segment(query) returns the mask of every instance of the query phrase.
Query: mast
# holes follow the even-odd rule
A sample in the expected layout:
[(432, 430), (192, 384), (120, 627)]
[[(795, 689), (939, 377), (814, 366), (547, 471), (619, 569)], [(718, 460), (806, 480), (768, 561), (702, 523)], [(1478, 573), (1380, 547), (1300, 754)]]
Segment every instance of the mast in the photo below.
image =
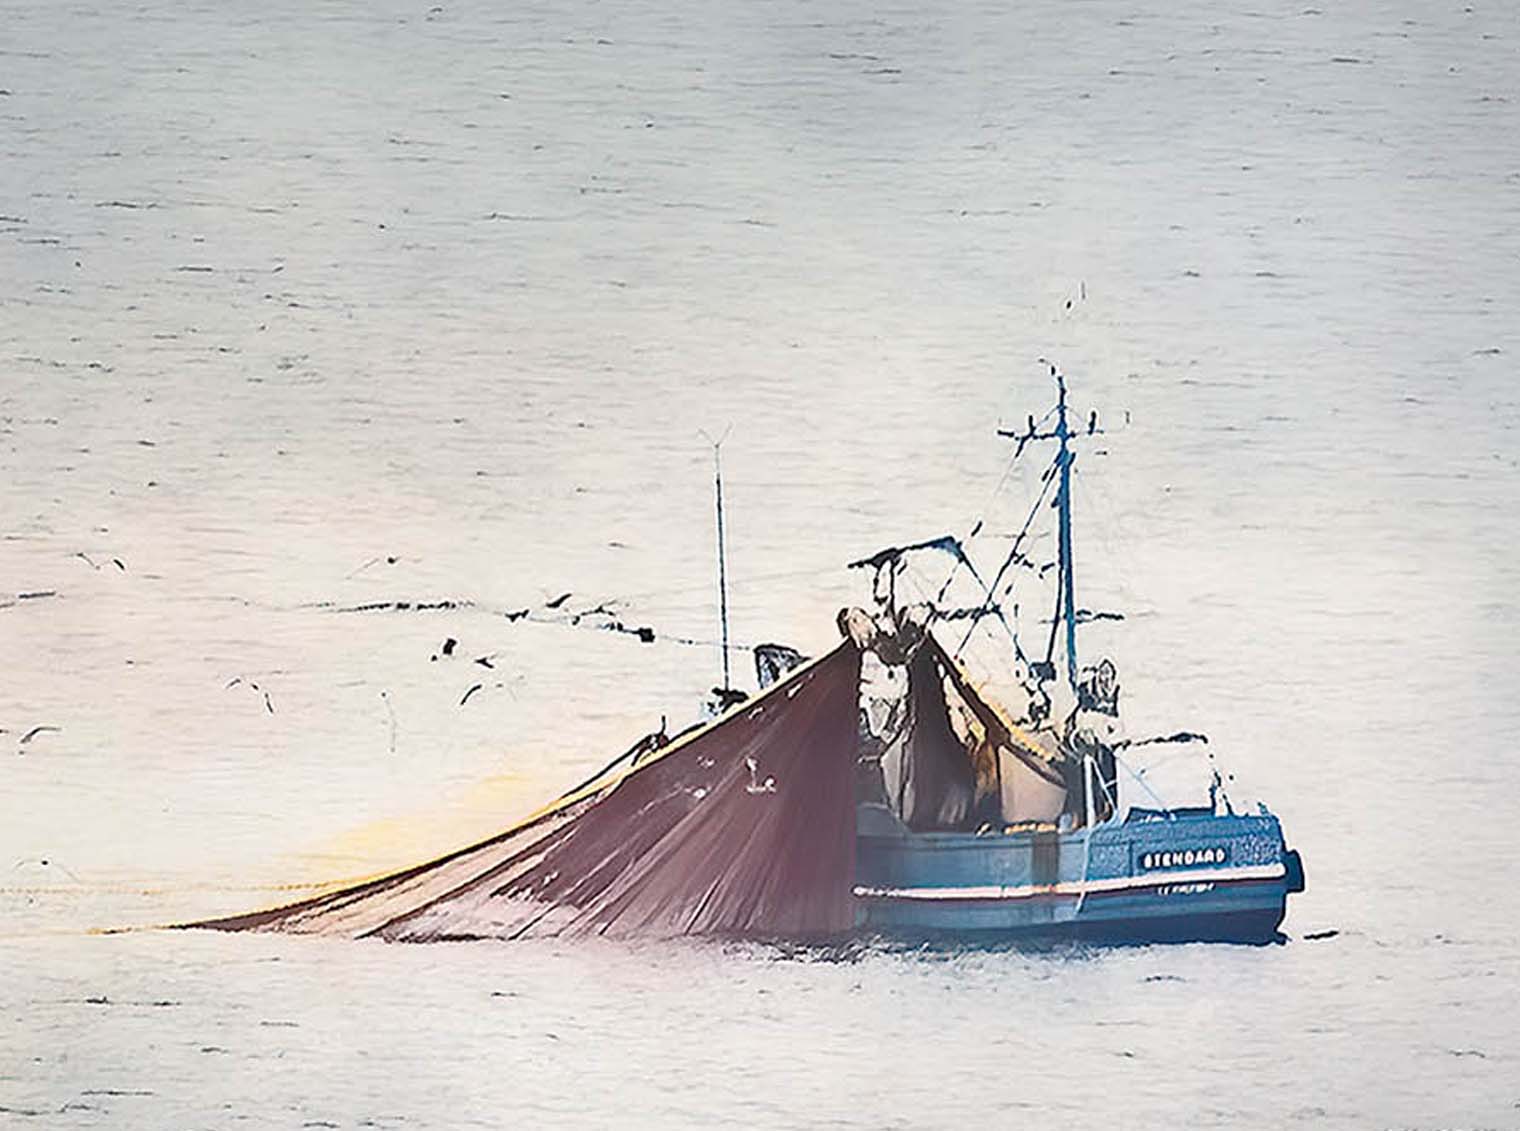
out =
[(723, 679), (723, 690), (727, 693), (731, 688), (729, 626), (726, 575), (726, 558), (722, 480), (721, 473), (721, 438), (713, 447), (715, 475), (716, 526)]
[(1070, 433), (1068, 429), (1066, 387), (1063, 375), (1057, 372), (1058, 391), (1057, 420), (1055, 432), (1060, 444), (1058, 455), (1059, 479), (1057, 502), (1059, 518), (1059, 551), (1060, 581), (1062, 592), (1062, 614), (1065, 625), (1067, 670), (1069, 682), (1074, 694), (1078, 683), (1071, 519), (1071, 468), (1076, 455), (1069, 447)]
[[(1057, 502), (1059, 520), (1058, 547), (1061, 593), (1061, 616), (1065, 626), (1066, 663), (1069, 685), (1075, 697), (1078, 687), (1074, 582), (1071, 524), (1071, 469), (1075, 456), (1069, 445), (1070, 434), (1067, 413), (1067, 392), (1063, 374), (1055, 372), (1058, 388), (1057, 418), (1054, 432), (1059, 444), (1057, 459), (1059, 479)], [(1091, 751), (1083, 751), (1083, 799), (1085, 826), (1090, 830), (1095, 825), (1096, 813), (1093, 783), (1095, 768)]]
[[(1030, 442), (1054, 439), (1059, 443), (1053, 466), (1056, 484), (1055, 504), (1058, 514), (1058, 590), (1040, 680), (1055, 679), (1054, 652), (1057, 638), (1064, 622), (1066, 674), (1073, 697), (1079, 701), (1076, 629), (1077, 624), (1072, 536), (1071, 472), (1075, 460), (1068, 414), (1067, 389), (1064, 376), (1056, 365), (1050, 363), (1050, 375), (1056, 379), (1058, 390), (1054, 424), (1044, 432), (1031, 414), (1024, 431), (998, 430), (1000, 435), (1017, 441), (1015, 460)], [(1095, 824), (1096, 810), (1093, 783), (1095, 762), (1089, 750), (1083, 753), (1083, 803), (1087, 828)], [(1085, 434), (1090, 436), (1099, 431), (1095, 411), (1088, 422)], [(1017, 540), (1003, 569), (1010, 565), (1018, 549)], [(995, 592), (1002, 576), (1001, 569), (993, 587)], [(1042, 506), (1043, 494), (1035, 507)]]

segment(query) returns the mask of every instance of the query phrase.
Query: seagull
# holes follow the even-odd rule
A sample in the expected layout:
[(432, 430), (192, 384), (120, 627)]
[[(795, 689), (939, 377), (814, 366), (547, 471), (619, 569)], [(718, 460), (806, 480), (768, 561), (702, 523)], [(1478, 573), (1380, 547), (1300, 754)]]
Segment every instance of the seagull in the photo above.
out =
[(758, 780), (758, 765), (756, 759), (751, 756), (746, 756), (745, 762), (750, 774), (750, 783), (745, 787), (748, 794), (776, 793), (776, 784), (774, 776), (768, 776), (762, 785)]
[[(247, 685), (255, 692), (262, 695), (266, 708), (269, 714), (275, 713), (269, 693), (255, 682), (247, 681)], [(225, 685), (225, 689), (229, 689), (234, 686), (246, 682), (240, 677), (235, 677)]]
[[(463, 707), (472, 696), (478, 691), (484, 690), (488, 686), (483, 683), (475, 683), (467, 690), (459, 702), (459, 706)], [(496, 681), (489, 686), (493, 689), (504, 690), (515, 699), (516, 695), (510, 686), (508, 681)], [(517, 676), (514, 681), (519, 680), (523, 677)]]
[(394, 555), (389, 555), (382, 557), (374, 557), (357, 567), (345, 576), (351, 578), (382, 561), (388, 565), (394, 565), (398, 563), (400, 559)]
[(572, 594), (571, 592), (566, 592), (558, 597), (545, 603), (545, 608), (552, 609), (558, 609), (569, 599)]
[(19, 740), (20, 745), (26, 745), (38, 734), (46, 732), (61, 732), (62, 728), (50, 725), (40, 725), (32, 728), (24, 735)]
[[(90, 556), (83, 552), (76, 552), (73, 556), (79, 558), (85, 562), (94, 570), (99, 571), (102, 567), (102, 565), (93, 560)], [(125, 572), (127, 567), (119, 557), (112, 557), (109, 562), (115, 565), (120, 571)]]
[(615, 617), (617, 611), (615, 607), (619, 602), (613, 601), (609, 602), (603, 602), (594, 607), (572, 615), (571, 623), (576, 626), (586, 617), (598, 616)]
[(23, 858), (14, 864), (12, 870), (34, 863), (44, 867), (57, 867), (65, 873), (76, 882), (82, 882), (74, 872), (61, 862), (51, 861), (47, 858)]

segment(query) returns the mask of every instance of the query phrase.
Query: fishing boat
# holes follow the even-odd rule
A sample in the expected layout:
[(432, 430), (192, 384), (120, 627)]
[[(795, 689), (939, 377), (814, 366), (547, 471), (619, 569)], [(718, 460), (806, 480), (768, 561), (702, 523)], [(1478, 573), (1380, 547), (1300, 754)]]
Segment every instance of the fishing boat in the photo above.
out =
[[(1006, 619), (1028, 705), (1016, 721), (973, 688), (955, 658), (938, 643), (932, 625), (944, 610), (926, 610), (915, 624), (897, 611), (888, 584), (881, 612), (856, 622), (866, 629), (858, 643), (870, 653), (872, 633), (917, 635), (916, 649), (892, 639), (888, 652), (908, 654), (907, 737), (883, 742), (864, 724), (854, 894), (860, 928), (878, 933), (1073, 937), (1126, 941), (1211, 940), (1262, 942), (1278, 939), (1288, 895), (1304, 890), (1301, 856), (1287, 847), (1280, 821), (1264, 804), (1252, 813), (1236, 812), (1215, 769), (1207, 806), (1167, 807), (1122, 754), (1140, 743), (1120, 738), (1118, 673), (1107, 658), (1085, 669), (1078, 660), (1080, 613), (1074, 583), (1071, 479), (1079, 433), (1070, 425), (1066, 381), (1053, 366), (1058, 400), (1041, 423), (1031, 417), (1022, 432), (1002, 432), (1023, 450), (1046, 441), (1056, 449), (1040, 480), (1054, 489), (1056, 605), (1043, 658), (1030, 659)], [(855, 564), (891, 572), (908, 551), (951, 550), (970, 566), (951, 539), (886, 551)], [(1027, 522), (972, 620), (992, 615), (1011, 563), (1030, 560), (1022, 543)], [(1146, 805), (1121, 805), (1121, 782), (1150, 794)], [(1145, 742), (1206, 742), (1203, 735), (1181, 732)], [(1100, 435), (1095, 413), (1080, 436)]]
[[(1003, 436), (1015, 443), (1014, 458), (1055, 445), (1029, 519), (989, 581), (957, 538), (943, 537), (881, 551), (853, 564), (872, 571), (872, 605), (839, 611), (839, 644), (817, 659), (780, 645), (756, 645), (757, 693), (731, 686), (721, 470), (714, 447), (723, 677), (704, 720), (678, 735), (649, 734), (576, 787), (495, 835), (424, 863), (271, 909), (189, 925), (205, 928), (347, 935), (401, 942), (594, 934), (646, 937), (697, 936), (830, 941), (853, 936), (1264, 942), (1278, 939), (1289, 895), (1303, 889), (1303, 866), (1270, 810), (1236, 813), (1216, 770), (1206, 807), (1169, 807), (1153, 796), (1135, 806), (1120, 782), (1150, 792), (1126, 755), (1146, 742), (1200, 742), (1188, 732), (1137, 741), (1121, 736), (1118, 673), (1110, 660), (1079, 663), (1071, 487), (1077, 440), (1102, 433), (1093, 415), (1080, 435), (1069, 424), (1066, 380), (1052, 367), (1058, 400), (1045, 416)], [(1005, 605), (1030, 557), (1026, 543), (1037, 513), (1056, 511), (1055, 598), (1042, 654), (1029, 654)], [(948, 555), (979, 596), (971, 607), (897, 600), (897, 580), (914, 554)], [(1011, 645), (1011, 697), (972, 677), (962, 654), (974, 631), (996, 624)]]

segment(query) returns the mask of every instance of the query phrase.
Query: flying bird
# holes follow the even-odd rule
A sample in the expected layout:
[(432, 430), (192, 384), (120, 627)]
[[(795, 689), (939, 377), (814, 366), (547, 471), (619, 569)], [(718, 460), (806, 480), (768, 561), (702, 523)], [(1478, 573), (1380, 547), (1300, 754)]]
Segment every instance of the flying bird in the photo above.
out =
[(596, 606), (572, 615), (571, 620), (572, 625), (579, 625), (583, 618), (595, 616), (615, 617), (617, 601), (600, 603)]
[(19, 740), (20, 745), (26, 745), (35, 737), (40, 733), (51, 732), (61, 732), (61, 728), (56, 726), (46, 725), (40, 725), (32, 728), (24, 735)]
[(60, 862), (41, 857), (37, 858), (24, 858), (19, 860), (13, 865), (12, 870), (31, 864), (35, 864), (45, 867), (55, 867), (61, 870), (76, 882), (82, 882), (76, 873)]
[(545, 608), (552, 609), (558, 609), (569, 599), (572, 594), (571, 592), (566, 592), (552, 600), (545, 603)]
[[(98, 563), (87, 554), (83, 552), (76, 552), (73, 556), (82, 560), (94, 570), (98, 571), (102, 568), (102, 564)], [(125, 572), (126, 567), (123, 561), (118, 557), (112, 557), (109, 562), (116, 566), (120, 571)]]
[[(459, 706), (463, 707), (476, 692), (486, 689), (487, 685), (483, 683), (475, 683), (464, 694), (459, 702)], [(488, 686), (492, 689), (499, 689), (504, 690), (515, 699), (515, 693), (506, 681), (497, 681)]]
[(392, 555), (381, 556), (371, 558), (347, 574), (345, 578), (351, 578), (377, 564), (383, 561), (386, 565), (395, 565), (400, 560), (398, 556)]
[(271, 715), (275, 713), (269, 693), (255, 682), (245, 681), (240, 677), (235, 677), (225, 685), (226, 689), (245, 683), (256, 693), (262, 696), (267, 712)]

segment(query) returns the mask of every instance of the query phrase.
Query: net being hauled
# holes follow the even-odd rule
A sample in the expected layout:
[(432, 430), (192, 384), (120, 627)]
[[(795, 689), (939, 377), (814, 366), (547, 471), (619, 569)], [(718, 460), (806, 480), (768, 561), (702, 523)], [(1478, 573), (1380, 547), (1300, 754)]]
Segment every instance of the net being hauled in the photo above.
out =
[(502, 834), (428, 863), (281, 908), (188, 925), (221, 930), (255, 930), (418, 941), (587, 934), (663, 937), (689, 935), (801, 939), (830, 937), (851, 930), (855, 837), (854, 799), (860, 653), (848, 639), (832, 652), (788, 675), (710, 725), (651, 754), (630, 772), (597, 781)]

